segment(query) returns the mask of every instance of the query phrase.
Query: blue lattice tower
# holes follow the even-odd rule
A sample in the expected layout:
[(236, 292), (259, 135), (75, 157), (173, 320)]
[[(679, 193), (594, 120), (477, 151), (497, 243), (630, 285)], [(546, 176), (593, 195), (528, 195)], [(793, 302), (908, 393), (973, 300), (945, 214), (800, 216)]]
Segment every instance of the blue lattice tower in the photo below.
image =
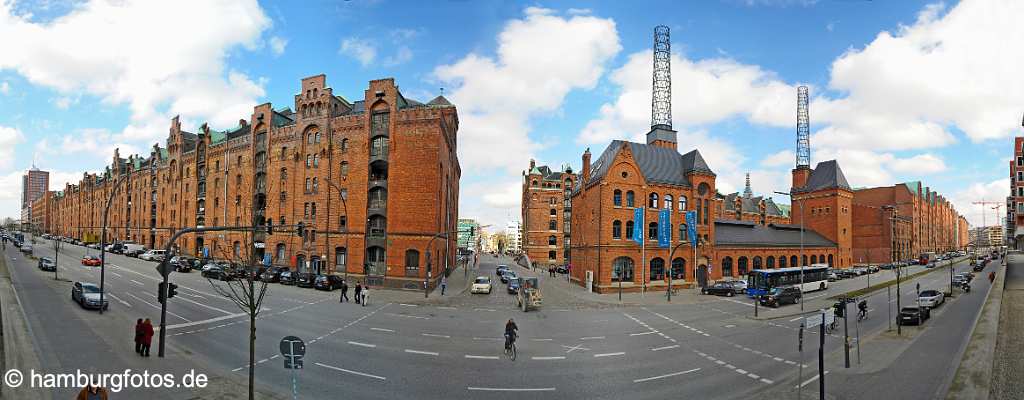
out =
[(796, 164), (797, 168), (810, 166), (809, 126), (808, 95), (808, 90), (807, 86), (798, 86), (798, 92), (797, 115), (797, 141)]
[(662, 126), (670, 129), (672, 125), (671, 106), (670, 35), (668, 26), (660, 25), (655, 27), (654, 34), (653, 75), (652, 92), (652, 114), (651, 127)]

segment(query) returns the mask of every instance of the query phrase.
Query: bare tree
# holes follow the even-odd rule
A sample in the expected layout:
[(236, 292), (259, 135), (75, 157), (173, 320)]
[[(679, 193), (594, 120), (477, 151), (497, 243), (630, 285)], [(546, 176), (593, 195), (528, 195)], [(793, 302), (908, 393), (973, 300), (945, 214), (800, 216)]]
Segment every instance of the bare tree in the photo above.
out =
[[(261, 260), (258, 260), (255, 250), (256, 236), (253, 229), (242, 230), (242, 239), (228, 251), (222, 246), (218, 245), (211, 254), (220, 254), (222, 259), (231, 260), (231, 268), (225, 268), (224, 273), (232, 277), (218, 284), (208, 277), (208, 281), (217, 293), (229, 299), (249, 317), (249, 352), (248, 395), (249, 400), (254, 400), (254, 386), (256, 327), (256, 322), (268, 289), (267, 283), (260, 279), (261, 267)], [(235, 274), (234, 268), (241, 268), (243, 273)]]

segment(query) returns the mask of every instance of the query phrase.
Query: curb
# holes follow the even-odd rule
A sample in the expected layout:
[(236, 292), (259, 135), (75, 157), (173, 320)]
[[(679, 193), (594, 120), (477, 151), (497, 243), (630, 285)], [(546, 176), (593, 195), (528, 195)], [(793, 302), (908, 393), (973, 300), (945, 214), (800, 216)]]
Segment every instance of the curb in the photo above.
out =
[(981, 311), (977, 315), (971, 329), (970, 339), (960, 351), (960, 360), (953, 378), (950, 382), (945, 399), (988, 399), (991, 393), (992, 367), (998, 334), (1001, 306), (1004, 290), (1008, 254), (1000, 261), (1003, 261), (997, 269), (997, 273)]

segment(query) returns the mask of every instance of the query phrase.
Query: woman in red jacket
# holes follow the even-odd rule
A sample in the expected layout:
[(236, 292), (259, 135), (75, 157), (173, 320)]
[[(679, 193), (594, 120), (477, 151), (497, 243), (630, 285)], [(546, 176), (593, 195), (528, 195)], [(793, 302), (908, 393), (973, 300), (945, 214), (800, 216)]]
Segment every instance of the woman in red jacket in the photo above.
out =
[(142, 328), (143, 332), (142, 339), (142, 352), (141, 354), (145, 357), (149, 357), (150, 350), (153, 334), (154, 336), (154, 330), (151, 322), (148, 318), (143, 322), (143, 326)]

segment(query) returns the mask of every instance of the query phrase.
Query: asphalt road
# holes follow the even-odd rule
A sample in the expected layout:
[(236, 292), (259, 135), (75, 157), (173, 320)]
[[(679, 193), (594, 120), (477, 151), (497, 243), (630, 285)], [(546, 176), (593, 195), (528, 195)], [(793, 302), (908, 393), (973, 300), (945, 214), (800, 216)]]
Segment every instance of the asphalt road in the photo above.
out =
[[(299, 398), (421, 399), (538, 397), (542, 398), (631, 399), (691, 398), (730, 399), (771, 392), (789, 393), (797, 382), (801, 356), (796, 346), (800, 317), (752, 320), (752, 304), (746, 297), (720, 298), (706, 296), (694, 303), (625, 307), (603, 304), (587, 305), (577, 297), (557, 289), (541, 274), (546, 301), (540, 311), (519, 312), (499, 281), (491, 295), (453, 294), (442, 301), (392, 301), (386, 291), (376, 290), (368, 307), (337, 303), (337, 294), (272, 284), (258, 327), (255, 370), (260, 389), (285, 397), (291, 395), (291, 371), (283, 369), (277, 341), (290, 334), (304, 339), (308, 345), (304, 368), (296, 373)], [(140, 359), (128, 350), (134, 318), (157, 316), (155, 263), (109, 254), (107, 283), (112, 309), (102, 316), (79, 308), (68, 300), (69, 282), (57, 282), (9, 249), (7, 256), (16, 259), (11, 273), (36, 333), (46, 368), (66, 369), (82, 367), (118, 369), (146, 367), (193, 368), (220, 377), (217, 383), (240, 382), (247, 374), (247, 320), (197, 272), (172, 275), (181, 295), (169, 301), (168, 358)], [(978, 286), (977, 291), (939, 308), (912, 345), (952, 349), (965, 339), (985, 288)], [(928, 378), (920, 382), (927, 389), (942, 387), (940, 371), (915, 369), (915, 364), (935, 365), (943, 359), (922, 348), (902, 352), (892, 368)], [(78, 266), (78, 258), (91, 250), (66, 244), (61, 253), (61, 274), (69, 279), (98, 281), (98, 268)], [(886, 307), (895, 307), (883, 293), (868, 297), (872, 315), (858, 326), (865, 339), (887, 329)], [(514, 362), (502, 357), (502, 326), (513, 317), (520, 328), (519, 357)], [(835, 394), (862, 398), (863, 384), (844, 383), (828, 376)], [(492, 275), (498, 262), (513, 265), (510, 260), (482, 257), (479, 267), (469, 270), (470, 275)], [(939, 272), (920, 278), (922, 289), (943, 288), (949, 274)], [(843, 343), (839, 331), (827, 336), (826, 349), (832, 361)], [(803, 352), (804, 380), (815, 371), (813, 343)], [(151, 398), (193, 398), (194, 391), (167, 391), (151, 396), (144, 391)], [(916, 298), (911, 281), (901, 297), (906, 304)], [(52, 248), (39, 244), (36, 255), (52, 254)], [(873, 389), (885, 394), (892, 386), (876, 385)], [(84, 332), (70, 341), (68, 332)]]

